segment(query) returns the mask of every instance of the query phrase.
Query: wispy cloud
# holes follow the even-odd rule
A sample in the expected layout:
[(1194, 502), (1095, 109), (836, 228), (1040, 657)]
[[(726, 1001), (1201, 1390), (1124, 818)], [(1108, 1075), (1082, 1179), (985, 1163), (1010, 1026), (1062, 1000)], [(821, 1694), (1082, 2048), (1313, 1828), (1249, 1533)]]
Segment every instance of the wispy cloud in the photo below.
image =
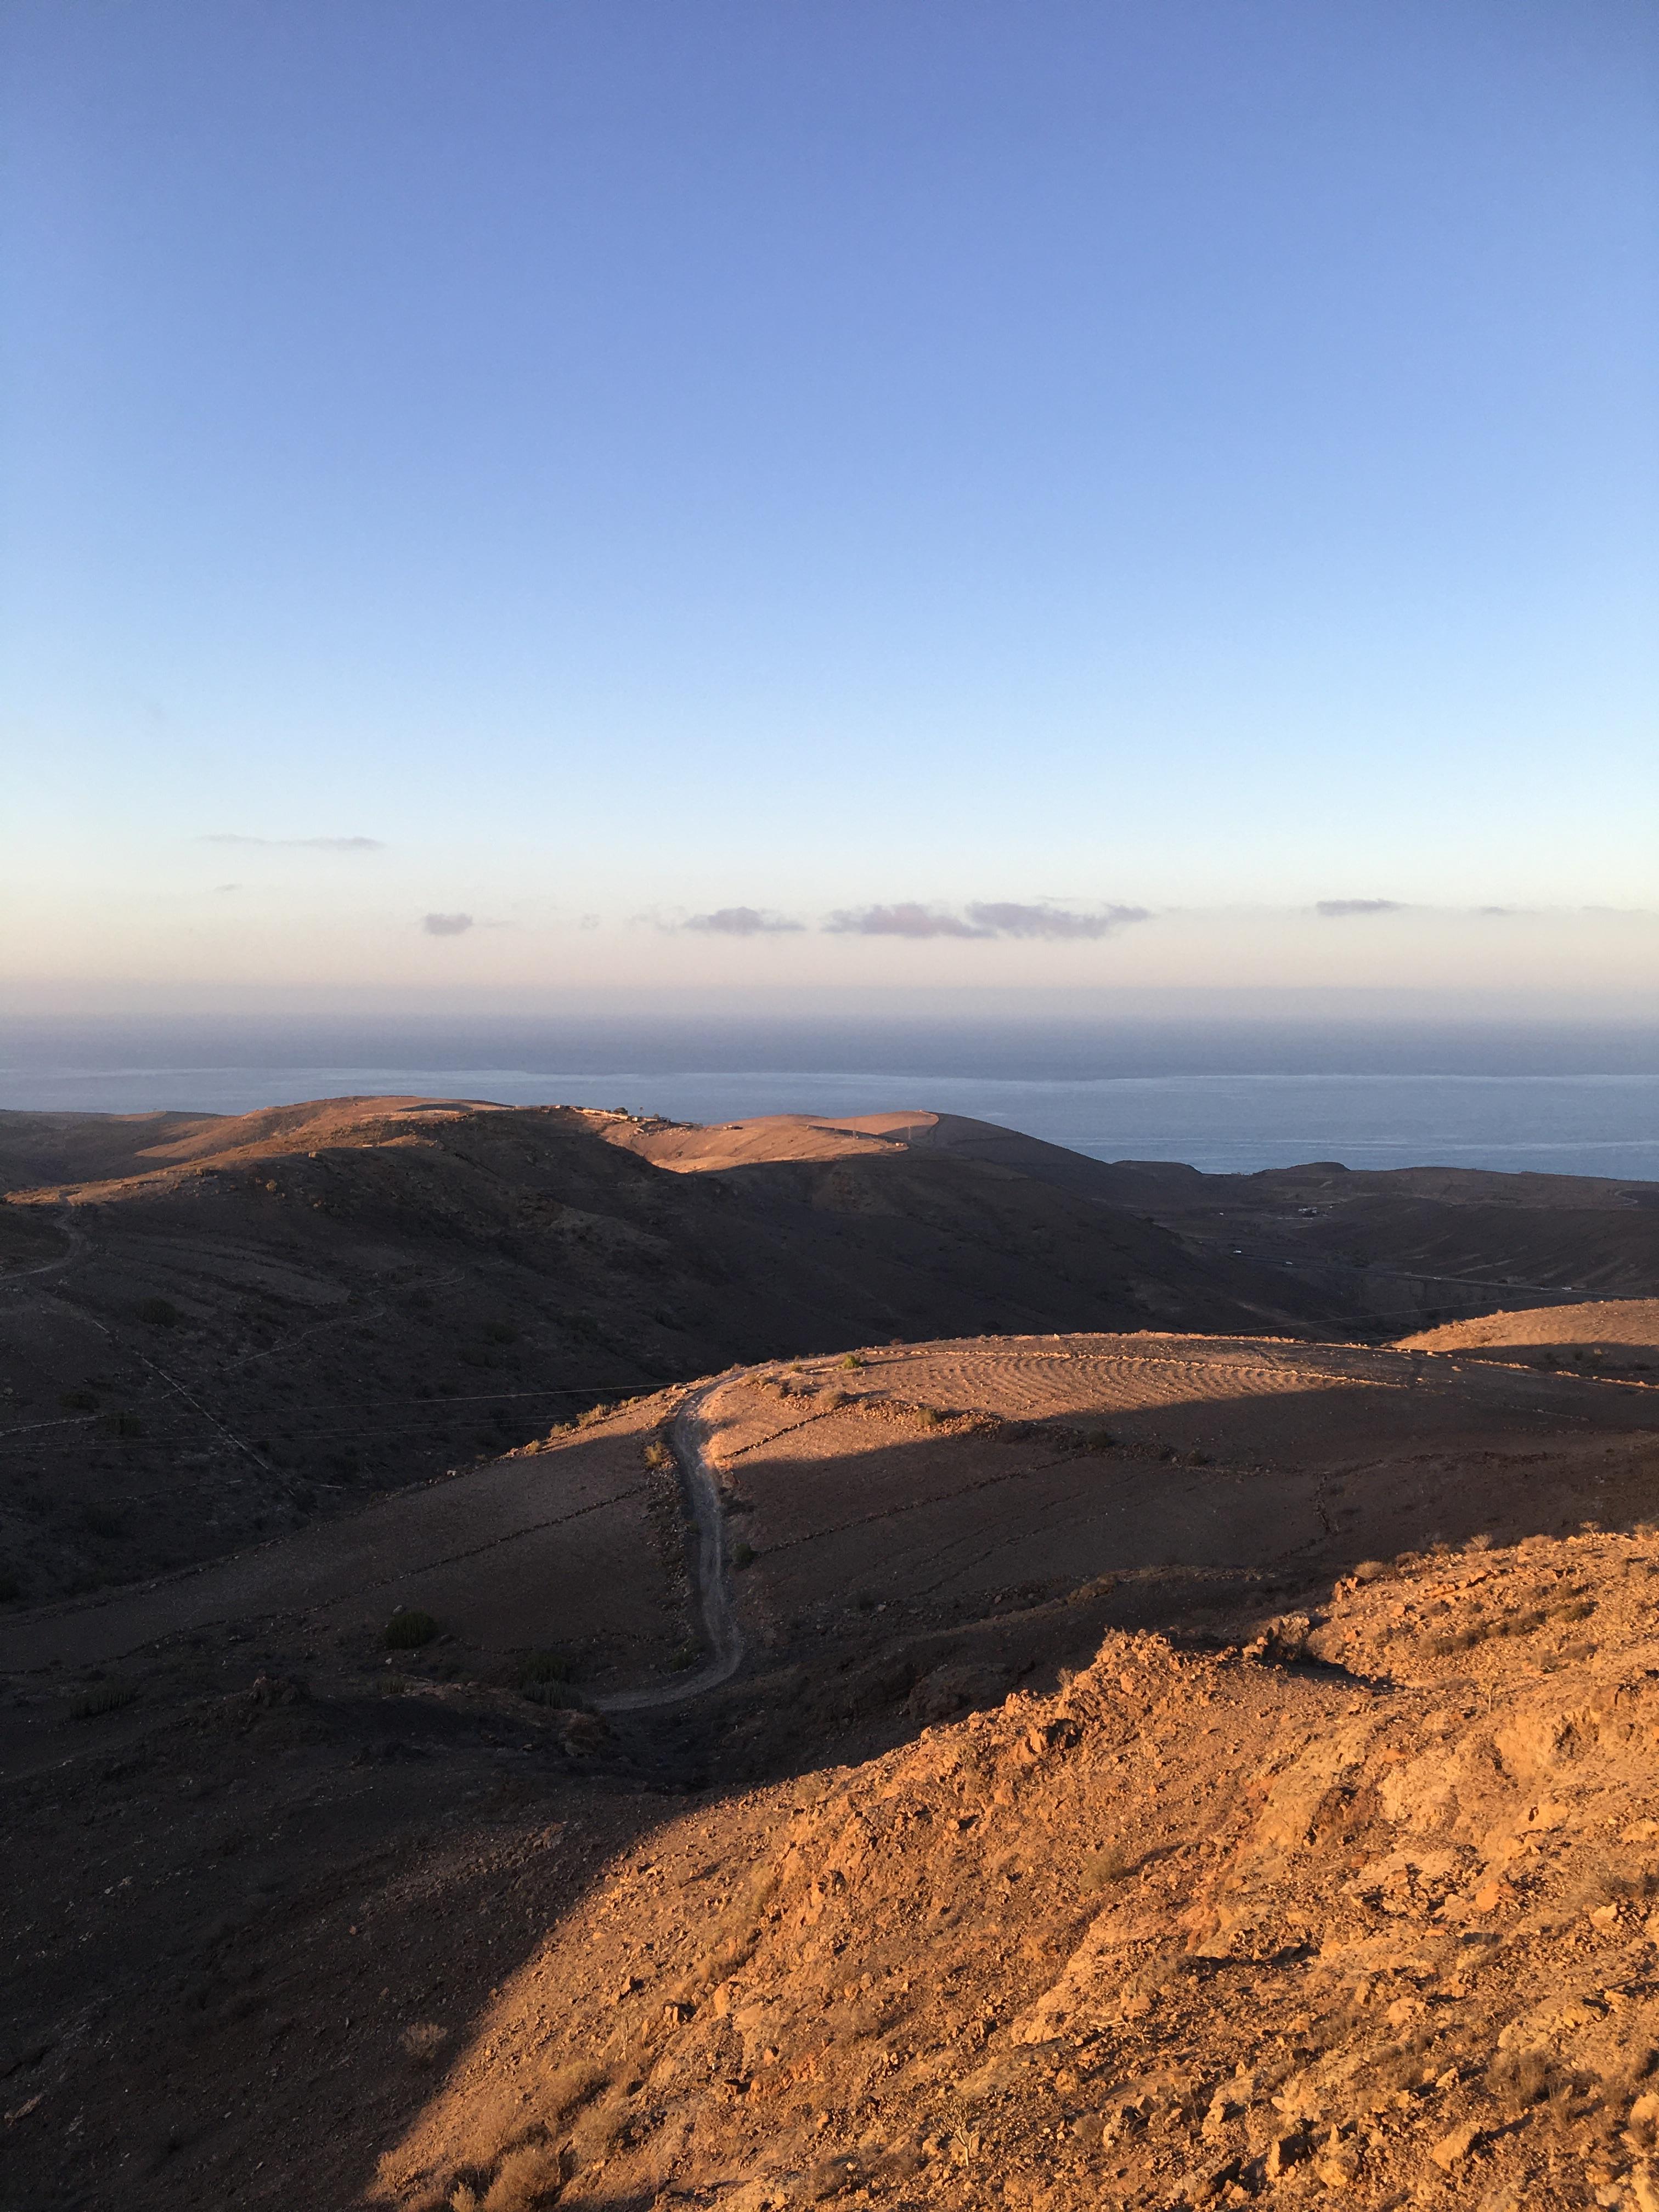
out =
[(1099, 939), (1119, 927), (1150, 919), (1150, 910), (1137, 907), (1113, 905), (1079, 912), (1046, 903), (974, 902), (966, 908), (968, 919), (978, 927), (1000, 936), (1058, 940)]
[(1000, 938), (1073, 941), (1100, 939), (1119, 927), (1151, 918), (1148, 909), (1115, 904), (1078, 911), (1046, 902), (972, 902), (961, 912), (908, 902), (835, 912), (823, 927), (827, 933), (921, 939), (939, 938), (988, 939)]
[(959, 915), (927, 908), (914, 902), (835, 912), (823, 926), (827, 933), (897, 937), (914, 939), (938, 938), (988, 938), (994, 933), (990, 928), (972, 925)]
[(454, 937), (464, 933), (474, 927), (473, 917), (467, 913), (428, 913), (422, 919), (422, 927), (426, 933), (439, 937)]
[(1332, 919), (1393, 913), (1403, 910), (1402, 902), (1384, 899), (1323, 899), (1316, 902), (1314, 910), (1321, 918)]
[(212, 833), (198, 841), (217, 846), (313, 850), (349, 853), (385, 850), (385, 841), (366, 836), (319, 836), (289, 838), (273, 838), (235, 833)]
[(804, 925), (793, 919), (745, 906), (723, 908), (710, 913), (690, 916), (680, 926), (688, 930), (738, 937), (801, 932)]

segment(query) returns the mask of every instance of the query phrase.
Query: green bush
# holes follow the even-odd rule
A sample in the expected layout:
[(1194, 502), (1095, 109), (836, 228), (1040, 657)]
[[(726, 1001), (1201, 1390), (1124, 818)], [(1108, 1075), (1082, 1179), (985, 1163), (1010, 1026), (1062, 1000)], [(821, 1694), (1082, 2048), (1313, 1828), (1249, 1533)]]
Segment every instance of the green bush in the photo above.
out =
[(183, 1319), (179, 1309), (164, 1297), (153, 1297), (139, 1302), (136, 1309), (138, 1319), (150, 1324), (160, 1327), (174, 1327)]
[(384, 1631), (384, 1643), (392, 1650), (410, 1650), (421, 1647), (433, 1641), (440, 1632), (440, 1625), (434, 1617), (422, 1610), (411, 1609), (395, 1613)]
[(60, 1407), (66, 1411), (90, 1412), (95, 1409), (98, 1402), (95, 1394), (88, 1389), (76, 1389), (61, 1393), (58, 1401)]
[(573, 1668), (569, 1661), (554, 1652), (541, 1650), (527, 1654), (520, 1668), (520, 1684), (565, 1682), (572, 1679)]
[(757, 1554), (752, 1546), (746, 1540), (740, 1540), (732, 1548), (732, 1559), (733, 1567), (740, 1571), (748, 1567), (754, 1562)]
[(18, 1575), (9, 1571), (0, 1571), (0, 1603), (15, 1601), (22, 1594), (22, 1585)]
[(854, 1352), (848, 1352), (840, 1363), (842, 1369), (851, 1370), (861, 1370), (866, 1364), (860, 1354)]
[(483, 1334), (488, 1341), (502, 1346), (510, 1345), (517, 1341), (519, 1332), (513, 1324), (501, 1321), (493, 1321), (483, 1324)]

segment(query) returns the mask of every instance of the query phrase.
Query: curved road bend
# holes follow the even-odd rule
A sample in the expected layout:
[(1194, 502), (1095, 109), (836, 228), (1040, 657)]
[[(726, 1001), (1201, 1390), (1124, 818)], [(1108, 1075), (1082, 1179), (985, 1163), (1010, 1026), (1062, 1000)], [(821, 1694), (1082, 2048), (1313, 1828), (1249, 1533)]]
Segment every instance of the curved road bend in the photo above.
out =
[(688, 1498), (697, 1536), (696, 1580), (702, 1625), (712, 1656), (702, 1668), (656, 1687), (611, 1693), (591, 1700), (596, 1711), (616, 1712), (659, 1708), (688, 1700), (724, 1683), (735, 1674), (744, 1656), (744, 1645), (732, 1608), (725, 1553), (725, 1530), (717, 1485), (704, 1456), (702, 1407), (711, 1395), (744, 1370), (733, 1368), (689, 1395), (674, 1417), (670, 1430), (670, 1443), (685, 1478)]

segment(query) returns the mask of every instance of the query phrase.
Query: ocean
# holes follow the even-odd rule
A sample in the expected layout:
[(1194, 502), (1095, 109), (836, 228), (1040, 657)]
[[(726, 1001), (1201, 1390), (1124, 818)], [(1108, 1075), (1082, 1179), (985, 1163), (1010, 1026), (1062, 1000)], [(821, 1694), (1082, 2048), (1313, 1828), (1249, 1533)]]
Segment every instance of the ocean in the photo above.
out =
[(125, 1114), (166, 1108), (230, 1114), (314, 1097), (385, 1092), (616, 1108), (704, 1123), (784, 1111), (835, 1115), (920, 1107), (976, 1117), (1105, 1158), (1177, 1159), (1209, 1171), (1243, 1172), (1327, 1158), (1358, 1169), (1437, 1165), (1659, 1181), (1659, 1030), (1550, 1024), (1298, 1024), (1196, 1022), (1081, 1024), (802, 1022), (636, 1018), (475, 1025), (11, 1023), (0, 1046), (0, 1107)]

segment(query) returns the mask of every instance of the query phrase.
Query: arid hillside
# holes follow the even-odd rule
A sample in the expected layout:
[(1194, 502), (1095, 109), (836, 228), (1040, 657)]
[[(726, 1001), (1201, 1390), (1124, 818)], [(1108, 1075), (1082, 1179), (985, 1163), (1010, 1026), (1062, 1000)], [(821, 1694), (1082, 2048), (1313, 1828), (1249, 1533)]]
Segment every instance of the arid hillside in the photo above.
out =
[(904, 1149), (994, 1168), (1159, 1224), (1222, 1280), (1254, 1279), (1257, 1296), (1277, 1301), (1288, 1323), (1312, 1316), (1316, 1334), (1391, 1339), (1413, 1327), (1489, 1311), (1494, 1304), (1565, 1299), (1576, 1291), (1605, 1300), (1659, 1295), (1659, 1184), (1433, 1167), (1385, 1171), (1351, 1170), (1332, 1162), (1243, 1176), (1210, 1175), (1169, 1162), (1102, 1162), (1013, 1131), (959, 1116), (913, 1111), (834, 1122), (780, 1115), (707, 1129), (617, 1121), (611, 1139), (682, 1170), (715, 1173)]
[(901, 2206), (1188, 2209), (1255, 2202), (1537, 2212), (1595, 2204), (1646, 2212), (1659, 2128), (1659, 1797), (1650, 1748), (1659, 1715), (1659, 1546), (1648, 1535), (1561, 1539), (1411, 1557), (1342, 1581), (1318, 1609), (1213, 1656), (1154, 1634), (1109, 1633), (1093, 1662), (1047, 1696), (1025, 1692), (875, 1758), (684, 1811), (616, 1861), (497, 1992), (441, 2088), (380, 2165), (380, 2202), (412, 2208)]
[(9, 1869), (0, 1979), (9, 2209), (48, 2202), (155, 2212), (364, 2203), (412, 2212), (643, 2212), (815, 2205), (1193, 2208), (1251, 2201), (1647, 2209), (1659, 2083), (1659, 1816), (1650, 1755), (1659, 1643), (1659, 1401), (1650, 1384), (1415, 1351), (1154, 1333), (881, 1346), (667, 1387), (450, 1481), (409, 1489), (197, 1571), (7, 1614), (0, 1632), (0, 1842)]
[(26, 1596), (101, 1586), (215, 1555), (532, 1439), (559, 1419), (741, 1360), (963, 1331), (1180, 1325), (1204, 1328), (1297, 1326), (1270, 1275), (1197, 1261), (1173, 1234), (1118, 1208), (1074, 1203), (1056, 1188), (972, 1161), (908, 1153), (831, 1163), (811, 1185), (672, 1174), (605, 1139), (623, 1116), (349, 1099), (238, 1116), (0, 1116), (0, 1590)]
[(1549, 1309), (1499, 1312), (1419, 1333), (1401, 1340), (1407, 1347), (1542, 1366), (1576, 1367), (1585, 1372), (1649, 1379), (1659, 1373), (1659, 1300), (1649, 1298), (1575, 1303)]

